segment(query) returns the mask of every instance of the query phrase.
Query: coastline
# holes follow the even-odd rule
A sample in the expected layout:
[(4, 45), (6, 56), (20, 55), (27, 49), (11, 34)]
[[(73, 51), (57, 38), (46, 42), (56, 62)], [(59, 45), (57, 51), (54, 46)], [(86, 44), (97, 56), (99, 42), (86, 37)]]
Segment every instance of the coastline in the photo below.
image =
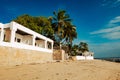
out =
[(113, 62), (117, 62), (120, 63), (120, 57), (104, 57), (100, 58), (94, 58), (100, 60), (104, 60)]

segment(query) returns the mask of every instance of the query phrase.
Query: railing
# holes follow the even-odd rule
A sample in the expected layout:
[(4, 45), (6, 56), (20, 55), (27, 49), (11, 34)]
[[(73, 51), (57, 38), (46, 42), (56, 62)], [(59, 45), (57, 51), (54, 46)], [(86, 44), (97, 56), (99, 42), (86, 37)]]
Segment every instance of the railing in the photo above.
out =
[(48, 49), (34, 46), (21, 43), (13, 42), (14, 43), (4, 42), (0, 42), (0, 46), (12, 47), (16, 48), (25, 49), (32, 50), (45, 52), (49, 53), (53, 53), (53, 50), (52, 49)]

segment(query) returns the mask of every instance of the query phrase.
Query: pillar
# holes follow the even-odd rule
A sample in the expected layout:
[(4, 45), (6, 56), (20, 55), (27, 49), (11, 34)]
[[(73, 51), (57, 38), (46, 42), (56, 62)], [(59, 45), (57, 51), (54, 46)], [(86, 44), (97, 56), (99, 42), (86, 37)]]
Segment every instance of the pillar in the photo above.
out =
[(4, 30), (5, 29), (1, 28), (0, 35), (0, 42), (2, 42), (4, 37)]
[(36, 36), (34, 34), (32, 37), (33, 41), (32, 39), (32, 45), (35, 46), (35, 42)]
[(48, 47), (47, 44), (47, 40), (45, 40), (45, 49), (49, 48)]
[(17, 30), (17, 29), (13, 24), (11, 27), (10, 25), (11, 33), (10, 43), (14, 43), (15, 39), (15, 34)]
[(51, 47), (52, 45), (51, 49), (53, 50), (53, 42), (51, 42)]
[(11, 30), (11, 35), (10, 42), (13, 43), (15, 39), (15, 33), (16, 31), (15, 30)]

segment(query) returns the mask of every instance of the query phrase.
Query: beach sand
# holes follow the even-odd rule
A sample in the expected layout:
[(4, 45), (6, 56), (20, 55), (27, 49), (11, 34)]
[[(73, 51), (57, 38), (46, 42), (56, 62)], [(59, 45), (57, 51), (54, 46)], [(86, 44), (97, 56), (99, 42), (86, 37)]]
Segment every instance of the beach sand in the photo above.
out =
[(13, 66), (9, 66), (5, 67), (1, 66), (0, 69), (0, 80), (120, 80), (120, 63), (111, 62), (99, 60), (93, 60), (89, 61), (71, 61), (59, 62), (49, 63), (33, 64), (28, 64)]

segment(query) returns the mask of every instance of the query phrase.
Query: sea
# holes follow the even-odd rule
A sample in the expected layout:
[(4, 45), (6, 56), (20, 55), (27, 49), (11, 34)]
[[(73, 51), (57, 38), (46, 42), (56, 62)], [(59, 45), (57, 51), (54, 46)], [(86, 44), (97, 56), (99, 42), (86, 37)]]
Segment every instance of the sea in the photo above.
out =
[(97, 59), (104, 60), (114, 62), (120, 63), (120, 57), (103, 57), (101, 58), (94, 58)]

